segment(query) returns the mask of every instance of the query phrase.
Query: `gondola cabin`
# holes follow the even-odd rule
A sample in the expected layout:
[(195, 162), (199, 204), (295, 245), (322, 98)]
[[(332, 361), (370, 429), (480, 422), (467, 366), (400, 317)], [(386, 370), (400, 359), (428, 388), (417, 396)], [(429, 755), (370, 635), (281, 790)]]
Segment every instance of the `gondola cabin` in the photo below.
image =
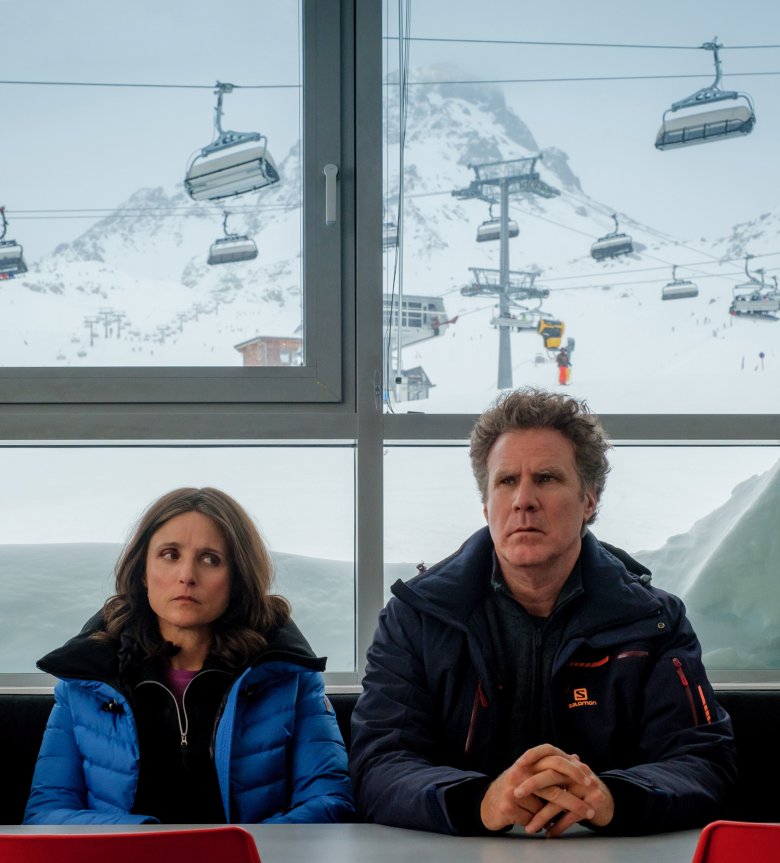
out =
[(660, 150), (664, 150), (747, 135), (751, 132), (755, 124), (755, 115), (752, 109), (744, 104), (711, 111), (700, 112), (683, 116), (677, 116), (667, 119), (668, 111), (656, 136), (655, 147)]
[(542, 337), (545, 348), (549, 350), (560, 348), (565, 328), (564, 322), (556, 319), (547, 319), (543, 318), (538, 322), (537, 331)]
[[(402, 303), (401, 325), (402, 329), (402, 346), (443, 335), (448, 327), (453, 321), (448, 320), (443, 299), (435, 296), (413, 295), (404, 295)], [(398, 305), (398, 296), (386, 293), (383, 297), (383, 322), (385, 331), (390, 333), (390, 340), (393, 345), (397, 338), (397, 329), (399, 324)]]
[(258, 252), (255, 242), (250, 237), (237, 235), (217, 239), (210, 247), (207, 263), (211, 265), (247, 261), (257, 258)]
[[(489, 219), (481, 224), (478, 228), (476, 238), (477, 242), (495, 241), (500, 239), (501, 235), (501, 219)], [(510, 219), (507, 224), (508, 237), (513, 238), (519, 236), (519, 227), (516, 221)]]

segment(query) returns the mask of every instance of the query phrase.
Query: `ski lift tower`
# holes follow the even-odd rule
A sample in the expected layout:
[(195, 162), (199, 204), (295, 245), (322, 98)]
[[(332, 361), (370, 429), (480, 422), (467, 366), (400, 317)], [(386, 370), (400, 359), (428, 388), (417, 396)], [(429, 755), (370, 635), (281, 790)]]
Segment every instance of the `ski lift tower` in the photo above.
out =
[[(505, 297), (506, 311), (501, 307), (495, 324), (501, 332), (517, 325), (517, 319), (509, 312), (510, 306), (517, 306), (521, 301), (534, 300), (540, 301), (549, 297), (549, 289), (537, 287), (535, 281), (540, 274), (538, 270), (520, 271), (509, 271), (503, 279), (500, 270), (470, 267), (473, 281), (461, 289), (461, 295), (470, 297), (479, 296)], [(521, 305), (524, 311), (530, 311)]]
[[(509, 260), (509, 198), (513, 195), (536, 195), (550, 199), (560, 194), (558, 190), (541, 180), (535, 166), (541, 155), (537, 156), (468, 166), (475, 172), (475, 176), (468, 188), (453, 191), (452, 195), (457, 198), (466, 199), (476, 198), (500, 206), (500, 261), (497, 281), (493, 283), (476, 283), (463, 289), (464, 295), (476, 295), (467, 292), (479, 286), (478, 294), (487, 293), (482, 288), (489, 288), (490, 295), (497, 295), (499, 299), (499, 317), (508, 317), (510, 313), (510, 298), (514, 295), (519, 298), (510, 281)], [(498, 389), (509, 389), (513, 386), (512, 375), (510, 332), (508, 327), (499, 327)], [(485, 273), (494, 271), (480, 271)]]

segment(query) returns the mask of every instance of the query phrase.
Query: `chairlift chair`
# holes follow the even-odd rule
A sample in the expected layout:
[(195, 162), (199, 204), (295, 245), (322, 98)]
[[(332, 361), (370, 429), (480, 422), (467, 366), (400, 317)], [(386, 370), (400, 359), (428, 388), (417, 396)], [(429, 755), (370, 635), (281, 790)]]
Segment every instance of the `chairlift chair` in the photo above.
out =
[[(656, 137), (655, 148), (663, 150), (747, 135), (753, 130), (756, 120), (753, 104), (748, 94), (732, 91), (723, 91), (719, 87), (721, 76), (721, 64), (718, 51), (723, 46), (717, 43), (717, 36), (714, 41), (703, 43), (701, 47), (713, 52), (716, 76), (712, 84), (675, 103), (664, 113), (661, 126)], [(708, 111), (685, 111), (727, 100), (738, 103)], [(677, 117), (676, 112), (682, 109), (683, 113)]]
[(211, 265), (246, 261), (255, 259), (258, 255), (257, 246), (251, 238), (245, 235), (229, 234), (227, 228), (227, 219), (229, 214), (225, 211), (223, 221), (223, 229), (225, 236), (218, 239), (211, 245), (207, 262)]
[(619, 231), (619, 222), (616, 214), (611, 214), (616, 226), (614, 231), (598, 239), (591, 247), (591, 256), (596, 260), (600, 260), (629, 254), (633, 252), (633, 243), (630, 236)]
[(494, 314), (490, 321), (491, 326), (498, 329), (506, 328), (512, 331), (521, 332), (536, 332), (541, 316), (538, 312), (533, 311), (520, 307), (518, 315), (509, 311), (502, 313), (498, 311)]
[[(499, 240), (501, 235), (501, 219), (495, 218), (490, 218), (482, 223), (477, 230), (476, 242), (482, 242)], [(519, 227), (516, 221), (510, 219), (507, 224), (508, 237), (513, 238), (519, 236)]]
[(780, 294), (766, 289), (762, 291), (742, 292), (738, 285), (734, 290), (734, 296), (729, 311), (733, 316), (745, 315), (775, 318), (775, 313), (780, 312)]
[(5, 239), (8, 224), (5, 214), (5, 208), (0, 206), (0, 217), (2, 220), (2, 233), (0, 233), (0, 279), (10, 279), (27, 272), (27, 267), (23, 257), (23, 247), (15, 241)]
[(676, 278), (676, 272), (677, 266), (673, 264), (672, 280), (663, 287), (662, 292), (662, 300), (670, 300), (696, 297), (699, 293), (698, 286), (690, 280), (680, 279)]
[(754, 271), (760, 275), (760, 279), (756, 278), (748, 269), (748, 262), (751, 256), (745, 255), (745, 271), (748, 278), (747, 282), (735, 286), (733, 290), (733, 298), (729, 310), (730, 314), (734, 316), (745, 315), (761, 318), (777, 319), (774, 314), (780, 310), (780, 292), (775, 281), (774, 289), (768, 287), (765, 282), (763, 269), (758, 269)]
[(216, 200), (260, 190), (279, 181), (279, 175), (275, 164), (267, 150), (267, 137), (257, 132), (247, 132), (223, 131), (221, 123), (223, 94), (232, 92), (234, 85), (217, 81), (215, 93), (219, 94), (215, 111), (215, 139), (196, 154), (189, 163), (184, 181), (185, 189), (193, 200)]
[(392, 221), (385, 221), (383, 224), (383, 249), (386, 250), (397, 247), (398, 243), (398, 227), (396, 222)]

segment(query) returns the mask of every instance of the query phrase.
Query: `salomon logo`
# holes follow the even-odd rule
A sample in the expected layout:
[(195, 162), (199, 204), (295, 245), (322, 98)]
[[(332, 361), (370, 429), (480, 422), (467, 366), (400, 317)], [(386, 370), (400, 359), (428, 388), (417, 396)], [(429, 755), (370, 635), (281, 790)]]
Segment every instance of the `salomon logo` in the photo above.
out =
[(573, 695), (574, 701), (567, 706), (571, 709), (574, 708), (590, 706), (590, 707), (597, 706), (597, 700), (589, 699), (587, 689), (585, 688), (575, 688), (573, 691)]

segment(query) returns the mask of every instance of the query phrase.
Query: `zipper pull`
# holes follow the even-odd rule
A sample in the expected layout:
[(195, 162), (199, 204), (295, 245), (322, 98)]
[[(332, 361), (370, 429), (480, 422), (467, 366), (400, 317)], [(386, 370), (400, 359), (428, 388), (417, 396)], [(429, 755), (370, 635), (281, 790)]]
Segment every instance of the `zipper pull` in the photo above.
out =
[(677, 657), (673, 657), (672, 662), (679, 678), (689, 707), (691, 712), (692, 720), (694, 726), (698, 725), (698, 721), (695, 704), (692, 692), (681, 662)]
[(688, 687), (689, 683), (686, 677), (683, 669), (682, 664), (679, 659), (675, 657), (672, 661), (683, 686)]

